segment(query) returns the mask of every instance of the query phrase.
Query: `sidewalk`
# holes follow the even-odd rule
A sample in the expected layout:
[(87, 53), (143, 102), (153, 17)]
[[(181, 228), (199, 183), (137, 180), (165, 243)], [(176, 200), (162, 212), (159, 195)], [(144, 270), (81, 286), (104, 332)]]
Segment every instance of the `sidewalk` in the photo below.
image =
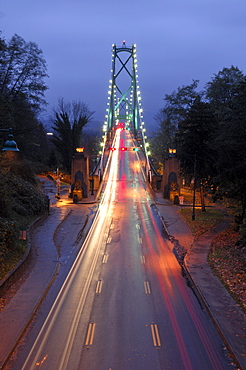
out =
[(55, 235), (62, 222), (68, 217), (75, 221), (67, 233), (70, 237), (70, 243), (76, 243), (76, 239), (81, 231), (88, 222), (88, 217), (94, 217), (91, 208), (94, 201), (94, 196), (90, 196), (85, 200), (84, 204), (73, 204), (72, 199), (68, 198), (66, 191), (60, 200), (56, 200), (54, 189), (49, 190), (49, 197), (51, 194), (51, 202), (52, 206), (50, 214), (34, 232), (31, 236), (32, 242), (32, 255), (30, 263), (23, 274), (20, 281), (16, 281), (6, 294), (6, 303), (0, 313), (0, 324), (1, 328), (0, 335), (0, 368), (1, 370), (7, 359), (6, 355), (12, 350), (14, 350), (17, 341), (30, 323), (44, 296), (48, 291), (53, 281), (59, 272), (60, 264), (58, 251), (61, 247), (57, 245)]
[[(183, 221), (178, 212), (179, 206), (175, 206), (161, 197), (157, 193), (157, 208), (170, 238), (174, 245), (175, 249), (182, 253), (187, 252), (184, 262), (193, 282), (200, 293), (213, 318), (215, 323), (224, 337), (226, 342), (237, 358), (242, 369), (246, 369), (246, 316), (231, 297), (215, 275), (214, 276), (207, 262), (207, 255), (213, 238), (227, 226), (226, 220), (218, 225), (208, 233), (194, 239), (187, 224)], [(6, 354), (15, 344), (17, 340), (29, 322), (30, 318), (37, 308), (43, 295), (50, 285), (58, 270), (59, 260), (56, 246), (54, 240), (54, 235), (61, 222), (65, 219), (68, 213), (73, 210), (75, 217), (81, 217), (81, 223), (85, 222), (88, 216), (89, 209), (94, 202), (94, 196), (90, 196), (85, 200), (84, 205), (80, 204), (74, 205), (70, 199), (65, 194), (52, 208), (51, 214), (39, 228), (35, 236), (35, 241), (38, 246), (34, 249), (35, 255), (35, 263), (27, 273), (24, 281), (20, 284), (19, 288), (0, 313), (0, 323), (1, 327), (0, 336), (0, 368), (3, 366)], [(35, 292), (32, 291), (35, 285)]]
[(246, 316), (235, 301), (227, 291), (218, 278), (214, 275), (207, 262), (207, 257), (211, 243), (215, 236), (228, 227), (228, 222), (226, 219), (209, 232), (197, 238), (193, 238), (189, 228), (186, 223), (182, 220), (178, 213), (180, 207), (174, 205), (157, 195), (157, 205), (159, 212), (162, 217), (171, 241), (184, 247), (187, 252), (184, 262), (186, 268), (194, 284), (199, 292), (215, 323), (224, 338), (225, 342), (235, 355), (242, 369), (246, 369)]
[[(38, 228), (39, 230), (34, 237), (35, 244), (42, 239), (42, 236), (45, 232), (45, 243), (41, 244), (42, 248), (35, 248), (31, 252), (33, 256), (31, 264), (33, 268), (27, 269), (30, 273), (25, 272), (23, 277), (24, 281), (17, 289), (13, 296), (4, 307), (0, 314), (0, 324), (1, 328), (0, 335), (0, 340), (1, 344), (0, 349), (0, 367), (4, 364), (6, 352), (8, 354), (11, 348), (13, 348), (17, 340), (25, 329), (29, 321), (39, 304), (40, 300), (45, 292), (58, 268), (58, 256), (56, 248), (53, 241), (53, 237), (56, 227), (61, 221), (62, 217), (62, 213), (61, 209), (55, 209), (43, 224)], [(15, 284), (10, 289), (15, 291)]]

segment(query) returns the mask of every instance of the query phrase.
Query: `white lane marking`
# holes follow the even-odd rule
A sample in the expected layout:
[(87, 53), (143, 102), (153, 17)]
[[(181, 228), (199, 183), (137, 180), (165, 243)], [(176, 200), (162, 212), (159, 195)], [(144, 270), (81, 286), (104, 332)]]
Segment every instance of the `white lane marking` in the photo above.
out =
[(96, 323), (94, 322), (90, 322), (88, 328), (87, 334), (85, 342), (85, 345), (92, 345), (93, 343), (95, 331)]
[(145, 293), (147, 294), (151, 294), (151, 291), (149, 281), (144, 281), (144, 285)]
[(146, 263), (146, 259), (144, 255), (141, 255), (140, 257), (142, 265), (143, 264), (145, 264)]
[(102, 280), (100, 280), (97, 282), (96, 289), (96, 294), (100, 294), (102, 290)]
[(108, 258), (108, 254), (104, 254), (103, 256), (102, 263), (107, 263)]
[(158, 325), (156, 324), (151, 324), (151, 330), (153, 342), (154, 346), (161, 346), (160, 336), (159, 334)]

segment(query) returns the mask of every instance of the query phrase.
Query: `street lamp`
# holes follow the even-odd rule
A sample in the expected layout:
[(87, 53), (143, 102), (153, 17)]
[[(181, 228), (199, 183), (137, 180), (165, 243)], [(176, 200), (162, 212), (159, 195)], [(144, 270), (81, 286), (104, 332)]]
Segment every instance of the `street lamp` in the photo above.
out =
[(176, 155), (177, 150), (175, 149), (173, 149), (169, 148), (169, 157), (175, 157)]
[(60, 199), (60, 176), (59, 169), (58, 167), (56, 173), (57, 177), (56, 175), (57, 179), (56, 177), (57, 190), (57, 194), (54, 196), (58, 199)]
[(7, 140), (4, 144), (2, 151), (11, 151), (18, 152), (19, 150), (17, 146), (17, 144), (13, 139), (12, 128), (8, 128), (10, 129), (0, 129), (0, 132), (9, 132)]
[(192, 215), (192, 220), (195, 221), (195, 205), (196, 189), (196, 152), (194, 156), (195, 157), (194, 160), (194, 183), (193, 196), (193, 200)]
[[(197, 154), (195, 153), (194, 155), (190, 155), (186, 153), (183, 153), (183, 155), (188, 156), (186, 157), (190, 158), (194, 157), (194, 160), (192, 160), (193, 164), (193, 181), (194, 179), (193, 188), (193, 193), (192, 210), (192, 221), (195, 221), (195, 212), (196, 194), (196, 180), (197, 175), (196, 174), (197, 158)], [(176, 149), (175, 148), (173, 153), (173, 149), (169, 149), (169, 156), (171, 156), (175, 155), (176, 151)]]

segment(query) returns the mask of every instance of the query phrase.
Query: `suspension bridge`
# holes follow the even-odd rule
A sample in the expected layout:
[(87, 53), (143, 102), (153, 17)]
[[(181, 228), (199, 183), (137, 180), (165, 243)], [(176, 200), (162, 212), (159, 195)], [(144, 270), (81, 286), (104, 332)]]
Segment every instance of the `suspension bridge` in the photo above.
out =
[[(145, 181), (151, 185), (153, 189), (160, 190), (161, 177), (155, 170), (151, 163), (149, 145), (143, 115), (142, 101), (138, 78), (138, 69), (136, 45), (134, 44), (129, 48), (124, 40), (122, 44), (119, 48), (114, 43), (112, 46), (112, 63), (110, 80), (109, 80), (107, 104), (105, 117), (103, 125), (103, 132), (99, 157), (95, 166), (91, 172), (90, 177), (86, 176), (87, 171), (86, 168), (79, 168), (81, 165), (81, 159), (78, 155), (74, 157), (72, 168), (72, 183), (76, 183), (79, 179), (81, 184), (91, 182), (90, 188), (94, 194), (94, 189), (98, 190), (104, 176), (107, 168), (110, 164), (110, 160), (112, 156), (112, 150), (135, 151), (145, 177)], [(124, 129), (120, 140), (117, 139), (117, 134)], [(135, 157), (128, 155), (129, 164)], [(86, 197), (88, 192), (84, 188), (83, 193)], [(76, 192), (72, 189), (71, 194), (72, 198)], [(80, 169), (79, 174), (80, 178), (77, 178), (78, 169)], [(74, 163), (78, 159), (79, 166)], [(83, 172), (83, 177), (80, 176)]]
[(152, 176), (156, 174), (149, 159), (150, 153), (143, 114), (142, 101), (138, 78), (138, 66), (136, 45), (134, 44), (129, 48), (124, 40), (122, 44), (119, 48), (114, 43), (112, 46), (112, 59), (111, 76), (109, 81), (107, 106), (103, 128), (103, 139), (101, 145), (101, 158), (98, 170), (103, 173), (105, 162), (105, 158), (115, 135), (116, 129), (124, 129), (129, 131), (133, 140), (134, 150), (138, 151), (144, 160), (145, 175), (151, 184)]

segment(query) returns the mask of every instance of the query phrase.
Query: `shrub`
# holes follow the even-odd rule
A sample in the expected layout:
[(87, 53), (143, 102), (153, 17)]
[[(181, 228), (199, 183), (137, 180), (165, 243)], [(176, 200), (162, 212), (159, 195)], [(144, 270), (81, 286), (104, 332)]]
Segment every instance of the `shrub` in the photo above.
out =
[(2, 262), (10, 252), (14, 251), (17, 246), (18, 246), (19, 232), (18, 226), (16, 222), (0, 217), (0, 262)]

